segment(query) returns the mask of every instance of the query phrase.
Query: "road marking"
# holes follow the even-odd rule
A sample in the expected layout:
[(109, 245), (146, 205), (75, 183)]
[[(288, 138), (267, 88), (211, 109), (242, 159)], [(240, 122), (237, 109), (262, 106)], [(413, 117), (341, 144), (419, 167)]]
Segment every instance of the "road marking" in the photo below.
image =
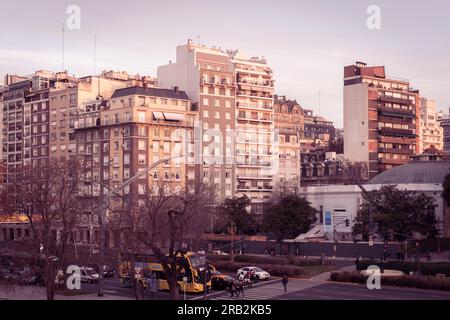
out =
[(110, 290), (104, 290), (104, 292), (109, 293), (120, 293), (118, 291)]

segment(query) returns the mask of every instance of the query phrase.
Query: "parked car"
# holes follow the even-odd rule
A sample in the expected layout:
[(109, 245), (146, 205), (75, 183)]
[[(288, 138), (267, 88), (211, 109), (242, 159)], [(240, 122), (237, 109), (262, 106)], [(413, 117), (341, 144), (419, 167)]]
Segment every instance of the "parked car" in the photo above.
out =
[(225, 274), (223, 274), (217, 271), (211, 273), (211, 285), (213, 290), (229, 290), (230, 285), (234, 279), (230, 276)]
[(81, 276), (81, 282), (92, 283), (97, 283), (98, 281), (99, 275), (93, 268), (87, 267), (82, 267), (80, 268)]
[[(104, 265), (103, 268), (103, 277), (106, 278), (110, 278), (114, 277), (114, 276), (116, 272), (114, 268), (107, 265)], [(98, 265), (90, 264), (87, 266), (93, 269), (98, 273), (99, 273), (99, 267)]]
[(248, 266), (250, 267), (246, 267), (238, 269), (237, 274), (238, 277), (241, 273), (245, 275), (248, 274), (252, 275), (252, 274), (259, 280), (269, 280), (270, 278), (270, 274), (266, 271), (265, 271), (258, 267), (254, 266)]
[(217, 255), (228, 256), (228, 253), (225, 252), (221, 250), (214, 250), (213, 252), (212, 250), (210, 254), (213, 255)]

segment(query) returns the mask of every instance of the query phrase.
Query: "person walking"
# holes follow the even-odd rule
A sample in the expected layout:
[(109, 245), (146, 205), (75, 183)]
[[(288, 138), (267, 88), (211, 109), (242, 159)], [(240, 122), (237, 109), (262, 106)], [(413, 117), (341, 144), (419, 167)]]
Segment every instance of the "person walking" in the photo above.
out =
[(230, 297), (232, 297), (236, 294), (237, 297), (236, 289), (236, 285), (235, 280), (232, 280), (230, 283), (230, 295), (231, 293)]
[(285, 273), (282, 278), (282, 285), (283, 283), (285, 294), (287, 291), (287, 285), (289, 280), (286, 273)]
[(243, 281), (240, 281), (238, 285), (237, 292), (237, 296), (238, 298), (241, 293), (242, 293), (242, 297), (244, 298), (245, 297), (244, 294), (244, 286)]

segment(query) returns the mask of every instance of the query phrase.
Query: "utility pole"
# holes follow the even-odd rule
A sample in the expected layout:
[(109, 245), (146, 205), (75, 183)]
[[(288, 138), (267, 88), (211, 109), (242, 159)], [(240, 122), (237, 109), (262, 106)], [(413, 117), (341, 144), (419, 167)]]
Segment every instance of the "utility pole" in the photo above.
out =
[(231, 221), (229, 226), (228, 228), (231, 235), (231, 262), (234, 262), (234, 234), (235, 234), (237, 230), (236, 229), (236, 225), (234, 221)]

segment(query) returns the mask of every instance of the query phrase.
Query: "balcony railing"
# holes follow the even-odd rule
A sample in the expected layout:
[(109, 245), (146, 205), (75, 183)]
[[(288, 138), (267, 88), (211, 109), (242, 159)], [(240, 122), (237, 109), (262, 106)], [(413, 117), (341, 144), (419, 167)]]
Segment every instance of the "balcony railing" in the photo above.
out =
[(382, 127), (382, 128), (379, 129), (379, 132), (382, 134), (392, 135), (399, 136), (413, 137), (417, 136), (413, 133), (413, 130), (403, 129), (399, 129)]
[(378, 100), (384, 102), (395, 103), (405, 105), (413, 105), (412, 101), (408, 99), (399, 98), (388, 96), (383, 95), (378, 97)]

